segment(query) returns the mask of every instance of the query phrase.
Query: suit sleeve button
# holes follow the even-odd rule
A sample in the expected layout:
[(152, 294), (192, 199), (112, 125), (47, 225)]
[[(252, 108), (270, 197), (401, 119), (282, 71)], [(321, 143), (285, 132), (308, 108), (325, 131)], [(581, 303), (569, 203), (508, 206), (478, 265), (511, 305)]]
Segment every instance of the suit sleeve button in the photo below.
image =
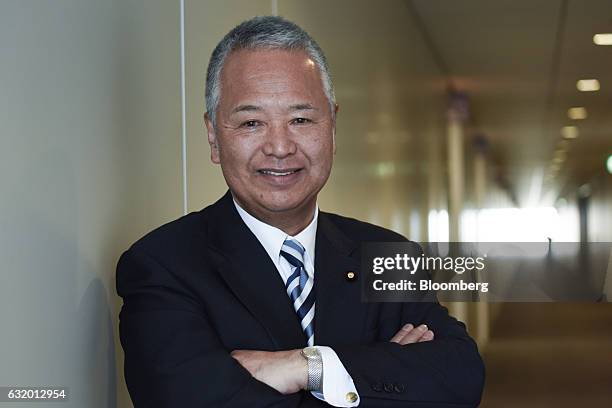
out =
[(385, 393), (386, 392), (390, 393), (394, 391), (393, 385), (388, 383), (385, 383), (384, 386)]
[(358, 398), (357, 394), (353, 392), (348, 392), (345, 397), (347, 402), (352, 403), (356, 402)]
[(371, 388), (376, 392), (382, 392), (382, 385), (379, 383), (375, 383), (371, 385)]
[(357, 279), (357, 275), (356, 272), (352, 271), (348, 271), (347, 273), (346, 271), (346, 280), (350, 282), (355, 280)]
[(394, 389), (396, 393), (403, 393), (405, 389), (405, 386), (402, 384), (394, 384)]

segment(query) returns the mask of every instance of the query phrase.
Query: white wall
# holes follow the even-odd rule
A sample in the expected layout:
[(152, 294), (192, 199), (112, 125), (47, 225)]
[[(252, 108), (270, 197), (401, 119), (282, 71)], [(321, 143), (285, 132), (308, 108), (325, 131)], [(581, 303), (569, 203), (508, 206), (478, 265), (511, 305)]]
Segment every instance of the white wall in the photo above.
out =
[[(3, 0), (0, 6), (0, 255), (2, 262), (0, 273), (0, 385), (30, 386), (43, 385), (69, 386), (73, 396), (66, 407), (116, 407), (118, 393), (121, 406), (129, 406), (121, 373), (121, 350), (117, 342), (117, 315), (119, 304), (114, 287), (114, 268), (120, 252), (149, 229), (182, 214), (178, 42), (179, 34), (178, 3), (161, 0), (100, 1), (88, 0)], [(38, 407), (59, 405), (36, 403)]]

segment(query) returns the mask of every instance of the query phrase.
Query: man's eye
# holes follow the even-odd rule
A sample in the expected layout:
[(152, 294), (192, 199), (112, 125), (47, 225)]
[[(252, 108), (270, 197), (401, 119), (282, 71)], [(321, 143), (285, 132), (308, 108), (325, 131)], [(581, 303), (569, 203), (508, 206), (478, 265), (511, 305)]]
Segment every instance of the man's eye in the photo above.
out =
[(257, 127), (259, 124), (259, 122), (255, 120), (248, 120), (250, 121), (246, 121), (241, 124), (242, 127), (251, 128)]
[(311, 122), (311, 120), (306, 118), (303, 118), (299, 117), (292, 120), (292, 123), (295, 124), (306, 124)]

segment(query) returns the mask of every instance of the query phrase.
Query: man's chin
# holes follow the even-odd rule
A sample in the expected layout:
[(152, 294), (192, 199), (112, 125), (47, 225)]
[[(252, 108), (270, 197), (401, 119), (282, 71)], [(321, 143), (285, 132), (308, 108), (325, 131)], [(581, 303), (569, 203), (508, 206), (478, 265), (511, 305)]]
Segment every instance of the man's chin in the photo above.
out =
[(302, 210), (308, 208), (310, 204), (316, 202), (316, 197), (314, 200), (310, 197), (289, 197), (286, 195), (279, 195), (279, 197), (274, 197), (274, 194), (268, 197), (269, 199), (261, 203), (263, 208), (265, 208), (268, 212), (281, 214), (282, 213), (288, 213)]
[(298, 210), (304, 207), (305, 203), (301, 202), (287, 202), (277, 203), (271, 202), (273, 203), (267, 203), (263, 206), (268, 212), (273, 213), (279, 213), (277, 214), (287, 213)]

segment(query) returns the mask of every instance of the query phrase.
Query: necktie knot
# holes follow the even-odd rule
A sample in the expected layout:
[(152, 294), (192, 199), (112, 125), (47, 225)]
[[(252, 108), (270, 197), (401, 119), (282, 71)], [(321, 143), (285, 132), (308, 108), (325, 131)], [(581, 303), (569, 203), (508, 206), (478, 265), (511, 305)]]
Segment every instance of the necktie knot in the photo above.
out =
[(288, 238), (284, 242), (281, 251), (281, 255), (295, 268), (304, 267), (304, 256), (305, 250), (303, 246), (296, 240)]

